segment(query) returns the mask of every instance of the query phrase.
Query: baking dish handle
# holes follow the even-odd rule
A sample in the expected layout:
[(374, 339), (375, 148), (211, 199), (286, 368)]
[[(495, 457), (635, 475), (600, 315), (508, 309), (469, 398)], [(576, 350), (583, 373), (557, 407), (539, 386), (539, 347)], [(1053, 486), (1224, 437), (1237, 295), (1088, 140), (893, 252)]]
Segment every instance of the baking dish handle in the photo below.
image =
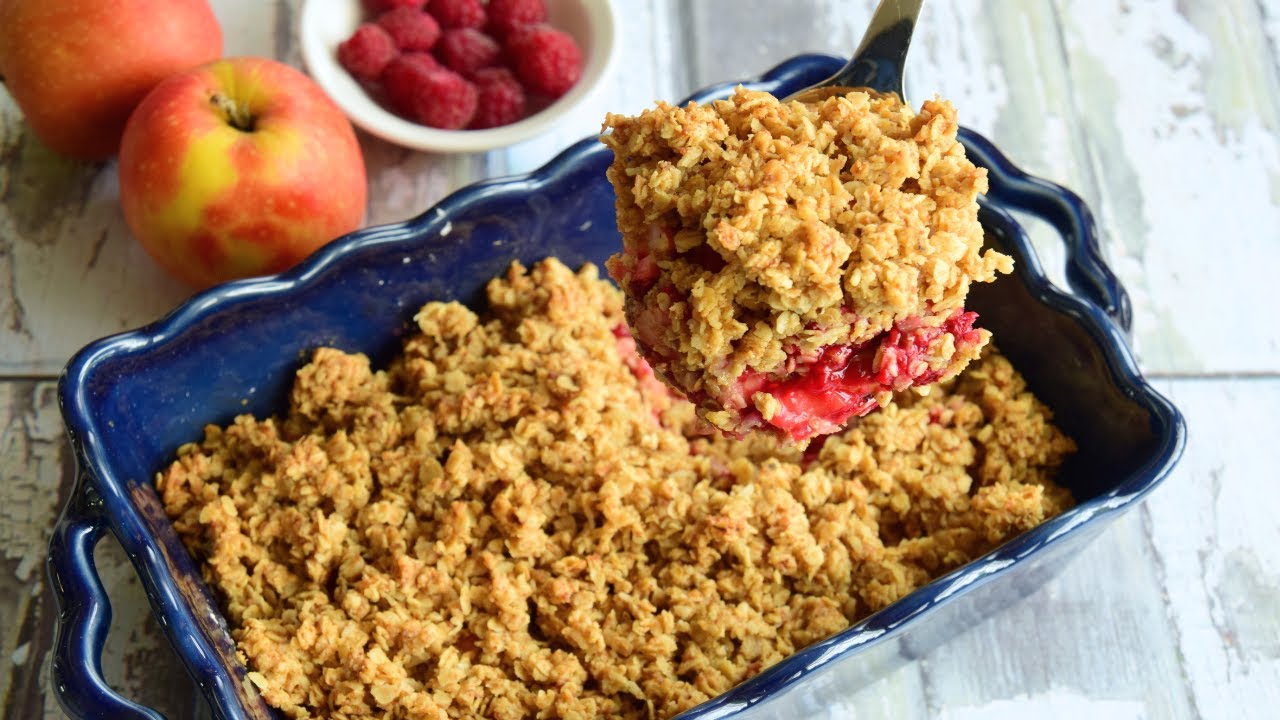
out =
[(50, 542), (47, 569), (59, 610), (56, 625), (52, 666), (53, 690), (64, 710), (73, 720), (165, 720), (161, 714), (130, 701), (111, 688), (102, 676), (101, 659), (112, 616), (109, 599), (96, 569), (93, 556), (94, 548), (107, 529), (101, 499), (87, 476), (81, 473), (70, 498), (59, 519)]
[(1099, 308), (1127, 334), (1132, 330), (1132, 312), (1130, 299), (1119, 280), (1104, 261), (1099, 244), (1096, 224), (1092, 214), (1082, 199), (1070, 190), (1049, 181), (1029, 175), (1016, 166), (985, 138), (962, 127), (958, 133), (968, 155), (976, 164), (997, 170), (989, 175), (990, 187), (988, 195), (1005, 207), (1033, 215), (1049, 223), (1062, 235), (1067, 247), (1067, 280), (1072, 290)]

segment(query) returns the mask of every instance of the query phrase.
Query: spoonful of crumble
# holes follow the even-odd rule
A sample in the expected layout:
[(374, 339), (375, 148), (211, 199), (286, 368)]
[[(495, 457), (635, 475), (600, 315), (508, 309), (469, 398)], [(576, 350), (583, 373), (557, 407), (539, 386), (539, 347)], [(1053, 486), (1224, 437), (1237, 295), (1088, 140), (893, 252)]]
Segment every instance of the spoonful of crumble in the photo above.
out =
[(882, 1), (854, 59), (834, 76), (785, 100), (740, 87), (727, 99), (679, 108), (662, 102), (634, 117), (608, 115), (602, 140), (615, 152), (608, 174), (617, 194), (617, 220), (624, 246), (607, 266), (624, 291), (626, 317), (637, 348), (659, 378), (696, 405), (701, 418), (730, 436), (765, 430), (798, 443), (839, 430), (850, 420), (891, 402), (893, 393), (947, 381), (978, 356), (991, 334), (974, 326), (976, 314), (963, 308), (970, 285), (1012, 271), (1012, 259), (983, 247), (976, 196), (987, 188), (986, 171), (968, 160), (957, 138), (956, 112), (950, 103), (936, 99), (924, 102), (918, 113), (902, 102), (902, 65), (921, 2)]

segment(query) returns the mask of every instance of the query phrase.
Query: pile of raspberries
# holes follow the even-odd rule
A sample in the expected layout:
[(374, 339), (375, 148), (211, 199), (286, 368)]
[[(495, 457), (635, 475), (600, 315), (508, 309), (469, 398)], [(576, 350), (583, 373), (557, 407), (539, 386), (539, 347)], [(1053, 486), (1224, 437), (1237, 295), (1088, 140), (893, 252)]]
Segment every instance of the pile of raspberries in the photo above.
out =
[(548, 25), (544, 0), (362, 0), (370, 16), (337, 50), (338, 60), (380, 103), (414, 122), (441, 129), (485, 129), (509, 124), (524, 118), (529, 110), (562, 96), (578, 81), (582, 71), (582, 52), (570, 35)]

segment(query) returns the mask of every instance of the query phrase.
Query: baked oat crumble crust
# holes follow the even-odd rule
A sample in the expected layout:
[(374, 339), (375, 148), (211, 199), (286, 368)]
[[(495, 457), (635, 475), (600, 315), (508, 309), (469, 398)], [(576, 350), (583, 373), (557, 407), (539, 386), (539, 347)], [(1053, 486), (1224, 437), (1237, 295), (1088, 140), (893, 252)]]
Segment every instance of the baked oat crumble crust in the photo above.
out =
[(297, 374), (285, 415), (263, 419), (243, 415), (226, 427), (211, 426), (156, 478), (165, 507), (221, 603), (240, 652), (265, 700), (291, 718), (665, 718), (690, 708), (1069, 507), (1071, 496), (1052, 479), (1073, 446), (1006, 360), (992, 351), (928, 397), (908, 396), (804, 453), (758, 433), (741, 442), (697, 435), (692, 405), (672, 399), (647, 373), (622, 325), (622, 296), (589, 266), (576, 273), (550, 259), (527, 271), (518, 266), (488, 286), (489, 310), (482, 316), (456, 303), (427, 303), (415, 318), (420, 332), (387, 369), (373, 369), (365, 356), (321, 348)]

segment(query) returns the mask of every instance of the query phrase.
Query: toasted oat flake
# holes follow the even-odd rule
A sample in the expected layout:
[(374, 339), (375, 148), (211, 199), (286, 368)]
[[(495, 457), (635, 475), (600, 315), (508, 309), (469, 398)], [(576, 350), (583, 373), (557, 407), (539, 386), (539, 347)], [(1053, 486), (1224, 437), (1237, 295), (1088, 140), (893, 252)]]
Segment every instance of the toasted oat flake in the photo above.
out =
[(908, 397), (803, 453), (762, 434), (741, 442), (697, 435), (693, 408), (655, 382), (623, 326), (621, 294), (588, 266), (576, 274), (552, 259), (528, 272), (518, 266), (488, 286), (489, 311), (483, 317), (456, 303), (429, 303), (415, 317), (419, 331), (386, 370), (373, 369), (365, 356), (321, 348), (296, 376), (287, 412), (275, 418), (240, 417), (227, 427), (211, 426), (156, 478), (163, 503), (221, 603), (240, 651), (266, 701), (291, 718), (666, 718), (708, 699), (1068, 507), (1072, 498), (1052, 477), (1073, 447), (1008, 362), (993, 351), (927, 397)]
[[(761, 427), (801, 440), (840, 429), (851, 414), (862, 414), (878, 404), (858, 402), (881, 390), (898, 391), (951, 378), (980, 352), (990, 334), (969, 328), (958, 334), (945, 325), (960, 313), (970, 286), (1011, 271), (1012, 259), (992, 250), (984, 251), (976, 197), (987, 188), (986, 171), (968, 160), (957, 137), (956, 111), (947, 101), (930, 100), (916, 113), (894, 97), (855, 92), (814, 103), (782, 102), (768, 93), (738, 89), (730, 99), (678, 107), (662, 103), (633, 117), (609, 114), (602, 139), (616, 155), (607, 173), (617, 194), (617, 221), (625, 246), (608, 266), (627, 294), (626, 313), (642, 352), (662, 379), (700, 407), (703, 417), (733, 434)], [(796, 427), (778, 425), (754, 411), (744, 379), (764, 376), (774, 381), (803, 374), (826, 347), (867, 349), (903, 328), (938, 330), (915, 340), (926, 364), (896, 369), (852, 393), (843, 413), (794, 405)], [(882, 371), (878, 358), (864, 370), (872, 376)]]

